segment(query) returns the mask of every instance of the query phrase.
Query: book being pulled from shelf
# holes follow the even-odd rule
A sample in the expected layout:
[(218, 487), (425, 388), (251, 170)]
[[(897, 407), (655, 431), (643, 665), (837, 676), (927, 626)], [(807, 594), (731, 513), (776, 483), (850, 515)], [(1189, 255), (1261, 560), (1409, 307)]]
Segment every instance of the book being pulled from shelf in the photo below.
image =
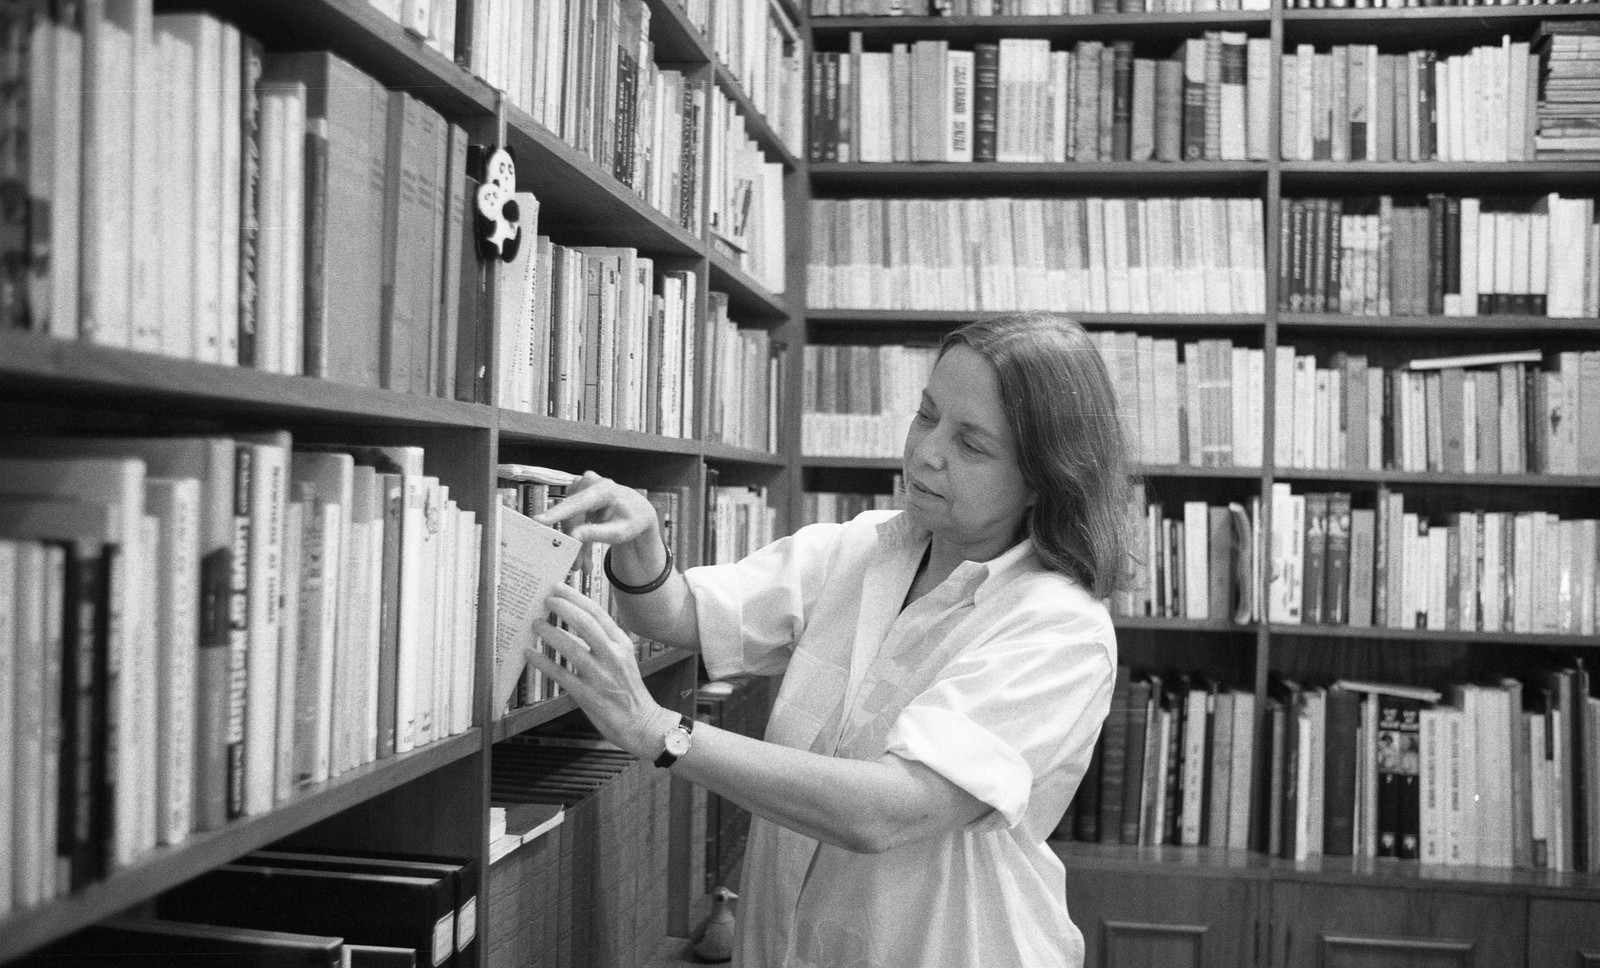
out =
[(811, 201), (806, 300), (812, 308), (977, 311), (1044, 309), (1068, 312), (1220, 314), (1265, 312), (1265, 235), (1260, 201), (1248, 198), (816, 198)]
[(1536, 197), (1486, 199), (1430, 193), (1426, 197), (1290, 198), (1280, 199), (1279, 311), (1367, 316), (1474, 316), (1507, 315), (1571, 318), (1600, 316), (1600, 225), (1596, 222), (1594, 198), (1573, 198), (1554, 193)]
[(1135, 41), (1082, 40), (1066, 49), (1052, 49), (1050, 40), (1010, 37), (973, 43), (970, 49), (953, 48), (948, 40), (928, 39), (892, 44), (889, 50), (865, 51), (862, 33), (851, 31), (848, 52), (819, 51), (811, 55), (810, 161), (817, 162), (984, 162), (1025, 163), (1268, 160), (1271, 42), (1236, 31), (1205, 31), (1201, 37), (1162, 44), (1140, 44), (1147, 56), (1136, 56)]
[(1355, 504), (1349, 492), (1294, 492), (1288, 483), (1277, 483), (1272, 490), (1267, 615), (1272, 623), (1474, 632), (1507, 632), (1554, 635), (1593, 635), (1600, 620), (1600, 533), (1595, 518), (1566, 518), (1544, 511), (1508, 512), (1465, 510), (1434, 516), (1406, 510), (1403, 494), (1381, 491), (1373, 507)]
[(1390, 367), (1377, 366), (1367, 354), (1336, 352), (1327, 367), (1318, 367), (1315, 355), (1296, 353), (1293, 346), (1277, 347), (1275, 464), (1283, 468), (1381, 470), (1457, 474), (1593, 475), (1600, 472), (1600, 380), (1600, 352), (1562, 350), (1551, 354), (1552, 368), (1540, 367), (1545, 353), (1535, 350), (1412, 359)]
[(463, 731), (471, 724), (479, 525), (424, 468), (421, 447), (296, 445), (286, 432), (229, 436), (130, 438), (7, 437), (0, 476), (0, 592), (18, 632), (5, 640), (5, 688), (27, 720), (7, 746), (17, 768), (4, 796), (18, 832), (6, 900), (24, 909), (83, 888), (152, 852), (243, 816), (258, 815), (358, 767)]

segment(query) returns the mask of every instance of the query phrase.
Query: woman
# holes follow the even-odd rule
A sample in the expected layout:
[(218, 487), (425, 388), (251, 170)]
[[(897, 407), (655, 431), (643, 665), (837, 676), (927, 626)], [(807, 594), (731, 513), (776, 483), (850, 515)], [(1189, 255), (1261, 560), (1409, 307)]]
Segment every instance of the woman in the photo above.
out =
[(590, 474), (543, 522), (567, 521), (575, 537), (611, 544), (608, 564), (625, 626), (649, 638), (702, 652), (710, 676), (786, 673), (763, 742), (686, 720), (654, 703), (640, 679), (628, 638), (597, 606), (568, 589), (558, 589), (551, 606), (572, 633), (541, 624), (536, 630), (572, 663), (570, 670), (537, 653), (529, 660), (564, 687), (612, 742), (746, 808), (754, 814), (744, 862), (736, 962), (745, 968), (891, 966), (1078, 966), (1083, 960), (1082, 936), (1067, 916), (1063, 867), (1044, 843), (1080, 782), (1109, 705), (1117, 652), (1111, 622), (1102, 604), (1123, 572), (1124, 440), (1106, 368), (1083, 329), (1058, 315), (1026, 314), (971, 323), (946, 337), (904, 445), (905, 512), (866, 513), (846, 524), (812, 525), (736, 563), (674, 572), (650, 504), (631, 490)]

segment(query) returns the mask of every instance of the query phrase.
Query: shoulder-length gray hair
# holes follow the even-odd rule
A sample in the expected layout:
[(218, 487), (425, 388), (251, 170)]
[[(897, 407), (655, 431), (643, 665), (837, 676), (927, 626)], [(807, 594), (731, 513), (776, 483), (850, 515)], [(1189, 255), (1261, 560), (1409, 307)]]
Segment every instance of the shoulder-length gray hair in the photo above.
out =
[(945, 336), (940, 345), (940, 356), (956, 345), (965, 345), (987, 358), (998, 374), (1003, 410), (1016, 442), (1020, 471), (1037, 498), (1025, 524), (1041, 560), (1047, 567), (1067, 574), (1100, 599), (1111, 596), (1124, 578), (1127, 549), (1126, 517), (1129, 488), (1126, 441), (1115, 392), (1102, 357), (1081, 325), (1059, 313), (1031, 312), (987, 318), (963, 326)]

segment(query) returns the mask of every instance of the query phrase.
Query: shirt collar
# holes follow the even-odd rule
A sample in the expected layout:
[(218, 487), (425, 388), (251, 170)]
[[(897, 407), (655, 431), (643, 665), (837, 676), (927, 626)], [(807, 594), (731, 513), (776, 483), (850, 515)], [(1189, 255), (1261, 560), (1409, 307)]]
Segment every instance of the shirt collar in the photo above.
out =
[[(945, 581), (960, 584), (962, 593), (977, 603), (987, 588), (994, 588), (998, 583), (993, 581), (1038, 562), (1032, 537), (1025, 537), (1000, 555), (986, 562), (966, 561), (959, 565)], [(877, 524), (879, 536), (887, 550), (909, 553), (914, 549), (919, 552), (931, 537), (931, 531), (916, 526), (911, 517), (902, 511)]]

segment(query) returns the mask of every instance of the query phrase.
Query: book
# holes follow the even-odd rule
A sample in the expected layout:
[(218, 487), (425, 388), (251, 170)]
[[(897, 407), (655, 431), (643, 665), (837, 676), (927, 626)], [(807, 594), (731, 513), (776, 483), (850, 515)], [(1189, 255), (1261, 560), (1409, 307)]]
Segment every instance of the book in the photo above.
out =
[(526, 651), (537, 646), (531, 623), (546, 617), (545, 602), (551, 588), (564, 581), (578, 556), (580, 542), (513, 510), (499, 507), (499, 534), (495, 663), (493, 679), (495, 710), (505, 709), (526, 662)]
[(196, 923), (188, 921), (123, 915), (87, 927), (19, 961), (18, 965), (51, 966), (70, 964), (117, 965), (160, 962), (192, 968), (233, 968), (343, 968), (344, 939), (336, 936)]

